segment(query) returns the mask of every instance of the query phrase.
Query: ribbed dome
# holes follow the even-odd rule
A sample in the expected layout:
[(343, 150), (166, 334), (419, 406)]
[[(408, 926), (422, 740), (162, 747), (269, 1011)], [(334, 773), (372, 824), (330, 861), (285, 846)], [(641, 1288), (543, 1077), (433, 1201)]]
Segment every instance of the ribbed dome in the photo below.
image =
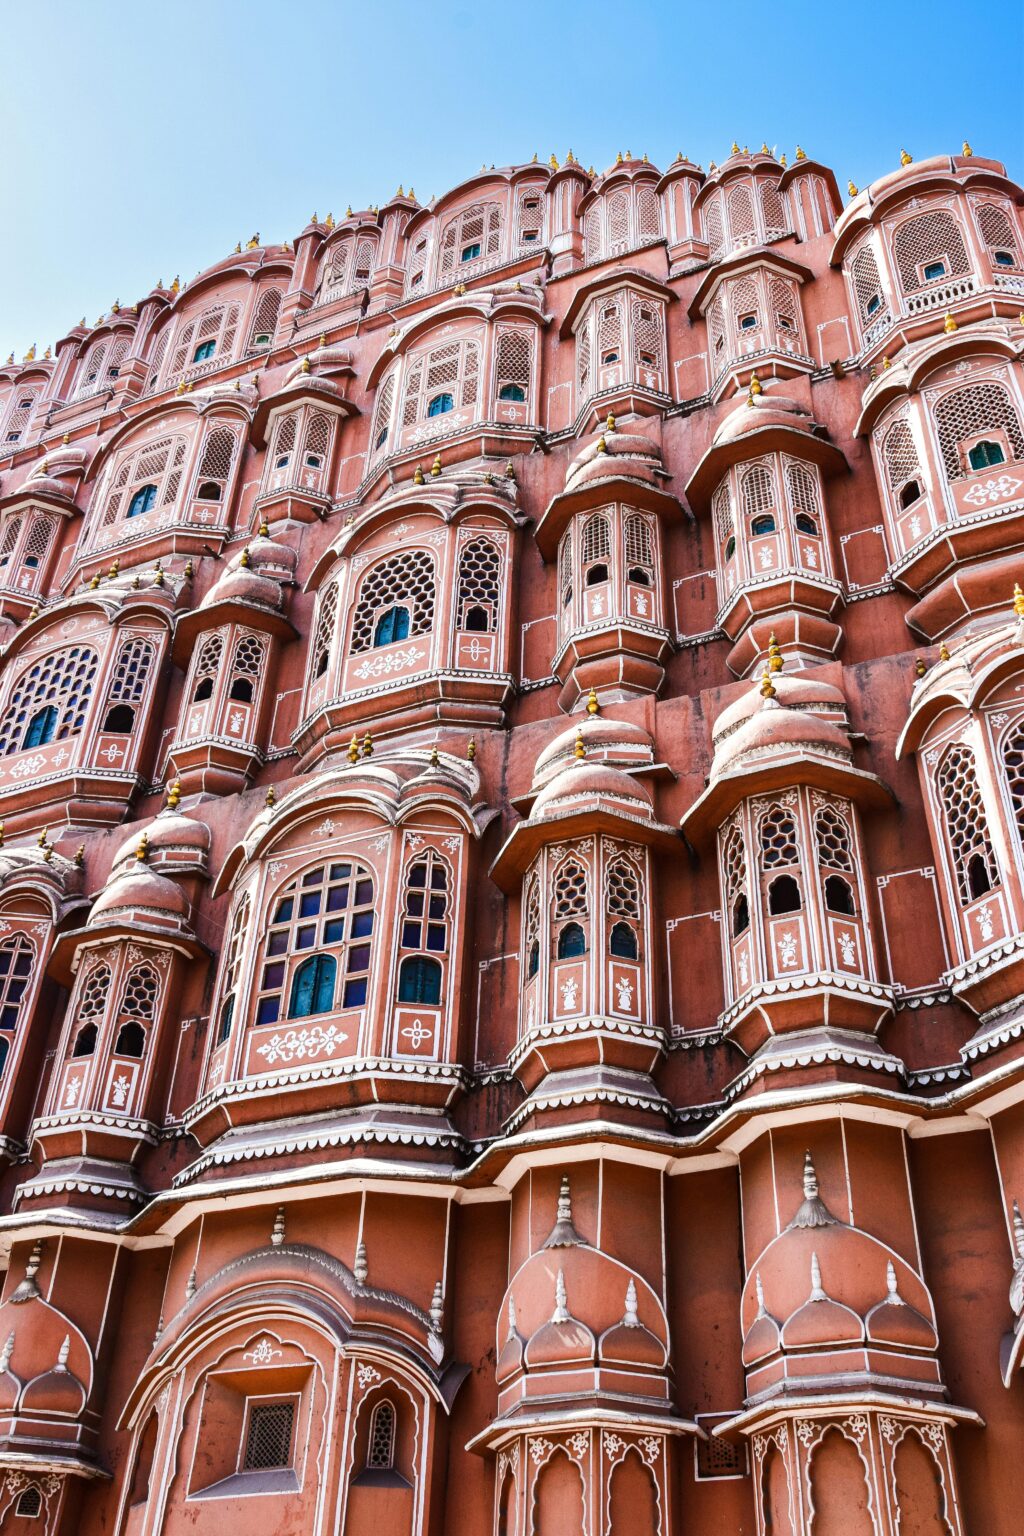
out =
[(759, 394), (741, 393), (740, 403), (725, 417), (714, 434), (713, 446), (718, 447), (734, 442), (752, 433), (771, 427), (782, 427), (812, 435), (815, 424), (812, 417), (800, 403), (793, 399), (763, 389)]
[[(112, 863), (111, 878), (133, 871), (159, 869), (164, 866), (175, 866), (186, 862), (190, 864), (203, 864), (210, 847), (211, 836), (209, 827), (203, 822), (170, 809), (164, 809), (144, 830), (143, 834), (134, 831), (119, 847)], [(137, 855), (143, 836), (145, 840), (146, 861), (139, 860)]]
[(601, 479), (623, 476), (650, 484), (658, 484), (663, 477), (661, 452), (657, 445), (643, 434), (622, 432), (611, 429), (604, 432), (573, 459), (566, 474), (566, 490), (576, 490)]
[(653, 820), (654, 814), (651, 798), (645, 787), (622, 770), (603, 763), (592, 763), (585, 759), (576, 759), (552, 779), (539, 793), (530, 814), (531, 821), (576, 811), (600, 801), (608, 807), (634, 817)]
[(570, 727), (557, 735), (539, 754), (534, 769), (533, 788), (539, 790), (574, 760), (575, 745), (578, 734), (582, 736), (588, 761), (606, 762), (618, 766), (652, 763), (653, 759), (652, 739), (644, 728), (630, 722), (614, 720), (602, 714), (585, 714)]
[(186, 917), (190, 909), (188, 899), (173, 881), (146, 868), (140, 863), (137, 871), (117, 875), (105, 888), (93, 905), (90, 923), (102, 916), (113, 916), (118, 913), (143, 911), (178, 918)]
[(234, 556), (224, 574), (213, 584), (200, 606), (205, 609), (227, 602), (238, 602), (275, 611), (282, 609), (284, 599), (282, 583), (292, 580), (296, 562), (296, 554), (289, 546), (259, 535), (247, 548)]
[(711, 778), (734, 770), (746, 760), (759, 760), (775, 754), (788, 756), (802, 752), (818, 752), (852, 761), (852, 748), (844, 732), (812, 711), (798, 710), (779, 703), (778, 699), (762, 699), (760, 708), (715, 749)]

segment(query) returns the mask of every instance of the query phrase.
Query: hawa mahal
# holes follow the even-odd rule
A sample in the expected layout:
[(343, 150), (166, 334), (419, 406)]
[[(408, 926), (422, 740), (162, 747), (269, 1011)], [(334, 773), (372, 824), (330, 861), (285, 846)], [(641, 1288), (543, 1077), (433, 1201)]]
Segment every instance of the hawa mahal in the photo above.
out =
[(0, 1533), (20, 1536), (1014, 1536), (1024, 1495), (1024, 592), (1024, 192), (965, 143), (961, 153), (901, 162), (861, 191), (809, 156), (738, 148), (705, 170), (682, 155), (663, 170), (627, 152), (600, 174), (574, 158), (487, 169), (425, 205), (410, 191), (268, 246), (255, 236), (188, 282), (160, 283), (0, 372)]

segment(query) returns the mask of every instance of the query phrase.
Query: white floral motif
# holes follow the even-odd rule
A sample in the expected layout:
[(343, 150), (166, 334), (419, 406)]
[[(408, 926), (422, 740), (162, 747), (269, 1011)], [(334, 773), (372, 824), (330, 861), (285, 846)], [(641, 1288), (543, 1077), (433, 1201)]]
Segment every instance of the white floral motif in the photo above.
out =
[(912, 540), (916, 541), (921, 537), (922, 527), (920, 517), (915, 513), (909, 518), (909, 527)]
[(617, 997), (617, 1008), (623, 1012), (633, 1012), (633, 997), (634, 989), (628, 977), (620, 976), (615, 979), (615, 986)]
[(842, 962), (845, 966), (852, 967), (856, 964), (856, 948), (852, 936), (846, 932), (841, 932), (836, 935)]
[(740, 982), (741, 986), (745, 989), (749, 984), (749, 961), (747, 952), (745, 950), (740, 952), (738, 963)]
[(41, 754), (37, 753), (28, 758), (21, 758), (10, 770), (11, 777), (22, 778), (36, 773), (46, 764), (46, 758)]
[(321, 823), (317, 829), (318, 833), (321, 837), (330, 837), (333, 833), (335, 829), (335, 823), (329, 816)]
[(402, 1037), (409, 1039), (412, 1049), (418, 1049), (426, 1040), (433, 1039), (433, 1029), (424, 1025), (418, 1017), (411, 1026), (406, 1027), (401, 1030)]
[(976, 484), (964, 496), (964, 501), (978, 507), (1007, 499), (1020, 488), (1021, 481), (1004, 474)]
[(812, 569), (816, 569), (818, 565), (818, 558), (816, 550), (811, 546), (805, 546), (803, 552), (805, 564)]
[(354, 669), (354, 675), (363, 680), (369, 677), (377, 677), (389, 675), (394, 672), (407, 669), (424, 660), (426, 653), (416, 647), (409, 647), (403, 650), (367, 659)]
[(356, 1369), (357, 1373), (358, 1383), (360, 1390), (364, 1390), (372, 1383), (377, 1383), (382, 1379), (380, 1373), (373, 1367), (367, 1364), (359, 1364)]
[(554, 1447), (551, 1441), (543, 1437), (532, 1437), (529, 1442), (529, 1451), (535, 1466), (539, 1466), (544, 1459), (553, 1451)]
[(642, 617), (647, 617), (649, 606), (647, 595), (641, 592), (634, 595), (634, 602), (637, 613)]
[(581, 1431), (570, 1436), (567, 1443), (571, 1454), (576, 1460), (581, 1460), (589, 1448), (590, 1438), (588, 1433)]
[(994, 937), (994, 926), (990, 904), (986, 902), (975, 914), (982, 940), (988, 942)]
[(797, 936), (791, 931), (787, 931), (779, 935), (778, 942), (778, 951), (781, 967), (786, 968), (795, 968), (798, 962)]
[(268, 1336), (264, 1336), (253, 1350), (245, 1352), (242, 1359), (251, 1359), (254, 1364), (265, 1364), (275, 1357), (280, 1357), (283, 1352), (279, 1349), (274, 1349)]
[(567, 1011), (573, 1011), (577, 1005), (579, 990), (579, 984), (576, 978), (570, 976), (562, 984), (561, 988), (563, 1008)]
[(854, 1439), (859, 1443), (863, 1440), (868, 1428), (867, 1420), (863, 1414), (856, 1414), (845, 1421), (845, 1428)]
[(450, 852), (454, 853), (460, 848), (460, 839), (453, 836), (443, 840), (442, 846)]
[(642, 1455), (649, 1465), (653, 1466), (660, 1456), (661, 1442), (656, 1436), (642, 1436), (639, 1442)]
[(66, 1107), (72, 1107), (77, 1104), (81, 1085), (81, 1080), (77, 1077), (73, 1077), (68, 1081), (66, 1089), (64, 1102)]
[(774, 552), (769, 546), (762, 546), (759, 555), (759, 561), (762, 568), (766, 569), (774, 567)]
[(605, 1449), (608, 1455), (612, 1457), (617, 1457), (624, 1448), (624, 1441), (618, 1435), (613, 1432), (605, 1432), (603, 1436), (603, 1441)]
[(322, 1054), (332, 1056), (335, 1050), (348, 1038), (346, 1033), (333, 1024), (325, 1028), (319, 1025), (298, 1030), (288, 1029), (282, 1034), (276, 1033), (256, 1051), (270, 1064), (280, 1061), (289, 1062), (295, 1059), (313, 1059)]
[(127, 1102), (128, 1095), (131, 1084), (131, 1080), (126, 1074), (122, 1073), (113, 1081), (111, 1098), (114, 1107), (124, 1107)]
[(107, 748), (98, 753), (98, 756), (106, 759), (110, 764), (114, 764), (117, 760), (124, 756), (124, 749), (118, 746), (114, 743), (110, 743)]
[(797, 1435), (803, 1445), (806, 1448), (814, 1437), (815, 1431), (815, 1425), (810, 1421), (802, 1420), (797, 1423), (796, 1428)]

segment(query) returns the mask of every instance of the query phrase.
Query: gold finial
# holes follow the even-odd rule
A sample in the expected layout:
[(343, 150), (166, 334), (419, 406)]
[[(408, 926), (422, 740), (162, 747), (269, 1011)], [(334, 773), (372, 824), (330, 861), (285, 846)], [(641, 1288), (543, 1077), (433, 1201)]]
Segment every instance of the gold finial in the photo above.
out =
[(920, 679), (925, 676), (927, 668), (923, 659), (918, 657), (915, 662), (915, 676)]
[(154, 585), (161, 588), (165, 585), (165, 581), (164, 572), (160, 561), (156, 561), (154, 569)]
[(101, 583), (101, 576), (97, 571), (92, 578), (89, 584), (90, 591), (98, 589)]
[[(471, 737), (467, 745), (467, 759), (472, 762), (475, 758), (477, 749), (475, 738)], [(0, 835), (2, 835), (2, 824), (0, 824)]]
[(946, 334), (953, 334), (958, 328), (957, 323), (951, 313), (947, 312), (944, 319), (943, 329)]
[(430, 754), (430, 766), (434, 768), (438, 767), (440, 763), (439, 753), (436, 744), (432, 746)]
[(578, 727), (575, 738), (573, 753), (575, 761), (582, 761), (586, 755), (586, 748), (581, 727)]
[(138, 590), (141, 586), (141, 582), (140, 578), (138, 574), (133, 577), (132, 584), (132, 589)]
[(610, 412), (607, 418), (606, 425), (606, 432), (614, 432), (616, 429), (616, 422), (614, 414)]
[(180, 778), (176, 777), (168, 787), (167, 796), (167, 805), (169, 809), (176, 810), (180, 803), (182, 795)]
[(607, 454), (608, 450), (606, 441), (603, 434), (599, 439), (597, 445), (597, 452), (601, 454)]
[(327, 216), (325, 228), (330, 232), (335, 226), (333, 214), (330, 210)]
[(190, 581), (194, 578), (194, 562), (190, 559), (186, 564), (184, 571), (185, 578)]
[(963, 156), (968, 158), (973, 157), (973, 150), (969, 142), (965, 139), (962, 146), (962, 152)]
[(415, 196), (414, 189), (411, 184), (407, 195), (409, 199), (415, 201)]
[(184, 379), (182, 379), (177, 386), (175, 393), (179, 396), (183, 395), (186, 391), (186, 383)]
[(647, 164), (649, 163), (649, 160), (647, 152), (644, 152), (642, 158), (642, 163)]
[(50, 346), (47, 346), (45, 350), (43, 355), (45, 360), (50, 360), (52, 356), (52, 351)]
[(616, 165), (621, 165), (623, 162), (623, 156), (621, 150), (617, 152), (615, 162)]
[(849, 195), (852, 199), (858, 195), (859, 189), (851, 178), (848, 182), (848, 189)]
[(768, 669), (773, 674), (779, 673), (783, 670), (784, 660), (773, 631), (769, 635), (768, 658)]
[(52, 846), (48, 844), (43, 851), (43, 857), (45, 862), (49, 863), (52, 861), (53, 851)]
[(372, 757), (374, 751), (371, 733), (367, 731), (364, 736), (362, 746), (362, 754), (364, 758), (368, 758)]
[(787, 168), (788, 163), (786, 154), (782, 153), (779, 158), (779, 162), (783, 169)]
[(400, 183), (398, 187), (396, 192), (395, 197), (404, 198), (405, 194), (403, 185)]
[(1013, 596), (1013, 603), (1014, 611), (1018, 619), (1024, 619), (1024, 593), (1019, 583), (1015, 582)]
[(176, 294), (180, 292), (180, 277), (176, 274), (172, 282), (170, 291)]
[(431, 466), (430, 472), (431, 476), (435, 478), (441, 476), (441, 459), (440, 454), (438, 451)]
[(507, 462), (505, 472), (505, 478), (515, 483), (516, 479), (515, 470), (511, 458)]
[(135, 853), (136, 860), (140, 862), (144, 862), (148, 860), (149, 854), (149, 844), (148, 833), (144, 832), (137, 846)]
[(115, 299), (112, 305), (111, 310), (111, 314), (119, 314), (121, 306), (120, 305), (119, 299)]
[(251, 565), (251, 559), (248, 545), (242, 550), (239, 562), (241, 568), (248, 569)]
[(453, 292), (455, 296), (463, 296), (466, 292), (466, 285), (460, 281), (454, 288)]
[(259, 233), (257, 232), (251, 236), (246, 245), (246, 250), (258, 249), (260, 244)]
[(586, 706), (586, 711), (588, 715), (595, 716), (599, 714), (600, 708), (596, 688), (591, 686), (588, 696)]
[(78, 867), (83, 867), (85, 860), (85, 843), (78, 846), (74, 856), (74, 864)]
[(902, 168), (912, 163), (912, 156), (903, 148), (900, 149), (900, 161)]
[(70, 432), (65, 432), (62, 437), (62, 444), (66, 445), (70, 443)]
[(351, 204), (347, 204), (346, 210), (345, 217), (350, 219), (353, 215)]
[(797, 145), (795, 152), (795, 159), (798, 161), (803, 161), (807, 159), (806, 153), (801, 146)]
[(276, 793), (273, 785), (270, 785), (266, 791), (265, 804), (268, 809), (272, 809), (276, 803)]
[(45, 848), (48, 842), (48, 828), (44, 826), (37, 840), (38, 846)]
[(258, 535), (262, 538), (270, 538), (270, 529), (268, 524), (265, 519), (261, 521), (258, 530)]
[(750, 386), (750, 393), (755, 396), (762, 394), (762, 386), (755, 370), (751, 375)]
[(358, 761), (360, 753), (356, 734), (353, 733), (349, 746), (347, 754), (350, 763), (354, 764)]
[(318, 341), (318, 349), (323, 350), (327, 344), (326, 334), (322, 333), (321, 334)]
[(234, 254), (241, 254), (242, 249), (241, 242), (237, 241), (234, 250)]
[(309, 374), (310, 370), (310, 360), (308, 356), (304, 356), (300, 366), (300, 372), (303, 374)]
[(38, 604), (33, 604), (28, 616), (29, 622), (35, 619), (39, 616), (40, 608)]
[(119, 559), (115, 558), (108, 571), (108, 579), (115, 579), (119, 574), (120, 566)]
[(739, 147), (738, 143), (734, 140), (731, 145), (731, 153), (735, 154), (739, 153)]
[(776, 698), (776, 693), (769, 668), (766, 665), (762, 678), (760, 686), (760, 693), (763, 699)]
[(4, 822), (0, 819), (0, 848), (4, 847), (3, 846), (4, 834)]
[(763, 154), (770, 154), (770, 151), (765, 141), (762, 141), (762, 144), (760, 152)]
[(950, 660), (950, 652), (947, 644), (943, 641), (940, 645), (940, 661), (945, 662)]
[(424, 477), (421, 465), (417, 465), (414, 472), (413, 481), (415, 485), (420, 486), (424, 484)]
[(522, 283), (518, 278), (513, 285), (513, 291), (518, 293), (522, 292)]

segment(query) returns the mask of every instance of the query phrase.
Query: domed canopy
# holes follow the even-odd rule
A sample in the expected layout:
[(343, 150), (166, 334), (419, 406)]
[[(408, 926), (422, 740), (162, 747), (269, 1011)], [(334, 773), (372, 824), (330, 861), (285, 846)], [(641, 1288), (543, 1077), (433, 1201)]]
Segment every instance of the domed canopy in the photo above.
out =
[[(211, 840), (210, 828), (203, 822), (168, 808), (155, 817), (141, 835), (136, 830), (121, 844), (112, 863), (111, 878), (142, 868), (156, 872), (171, 873), (204, 870)], [(140, 846), (144, 851), (144, 858), (139, 857)]]
[(189, 911), (189, 902), (183, 891), (171, 880), (150, 870), (140, 863), (137, 870), (130, 870), (113, 876), (94, 904), (90, 917), (90, 926), (95, 925), (100, 918), (112, 919), (116, 917), (151, 917), (156, 920), (179, 919), (186, 917)]
[(623, 432), (616, 429), (610, 417), (608, 426), (572, 460), (567, 471), (565, 491), (554, 497), (537, 524), (535, 537), (545, 559), (552, 560), (568, 519), (575, 513), (606, 505), (617, 500), (630, 507), (676, 516), (685, 511), (677, 497), (664, 488), (671, 475), (664, 469), (661, 448), (651, 438), (637, 432)]
[(539, 791), (574, 760), (577, 738), (582, 740), (587, 760), (591, 762), (604, 762), (620, 768), (653, 764), (653, 743), (650, 734), (641, 726), (628, 721), (615, 720), (604, 714), (588, 713), (552, 739), (537, 757), (533, 778), (533, 793)]
[(174, 640), (174, 657), (178, 664), (186, 667), (197, 635), (221, 624), (236, 620), (283, 638), (294, 637), (294, 630), (284, 615), (286, 603), (285, 587), (293, 583), (297, 559), (296, 552), (285, 541), (272, 539), (262, 530), (249, 544), (230, 559), (225, 570), (213, 584), (196, 609), (182, 615), (176, 628)]
[(822, 429), (804, 405), (772, 387), (758, 385), (750, 390), (742, 390), (734, 397), (731, 408), (718, 425), (710, 447), (701, 460), (686, 487), (687, 499), (696, 510), (704, 510), (729, 467), (774, 450), (783, 450), (799, 458), (818, 465), (827, 477), (848, 467), (842, 452), (822, 435)]

